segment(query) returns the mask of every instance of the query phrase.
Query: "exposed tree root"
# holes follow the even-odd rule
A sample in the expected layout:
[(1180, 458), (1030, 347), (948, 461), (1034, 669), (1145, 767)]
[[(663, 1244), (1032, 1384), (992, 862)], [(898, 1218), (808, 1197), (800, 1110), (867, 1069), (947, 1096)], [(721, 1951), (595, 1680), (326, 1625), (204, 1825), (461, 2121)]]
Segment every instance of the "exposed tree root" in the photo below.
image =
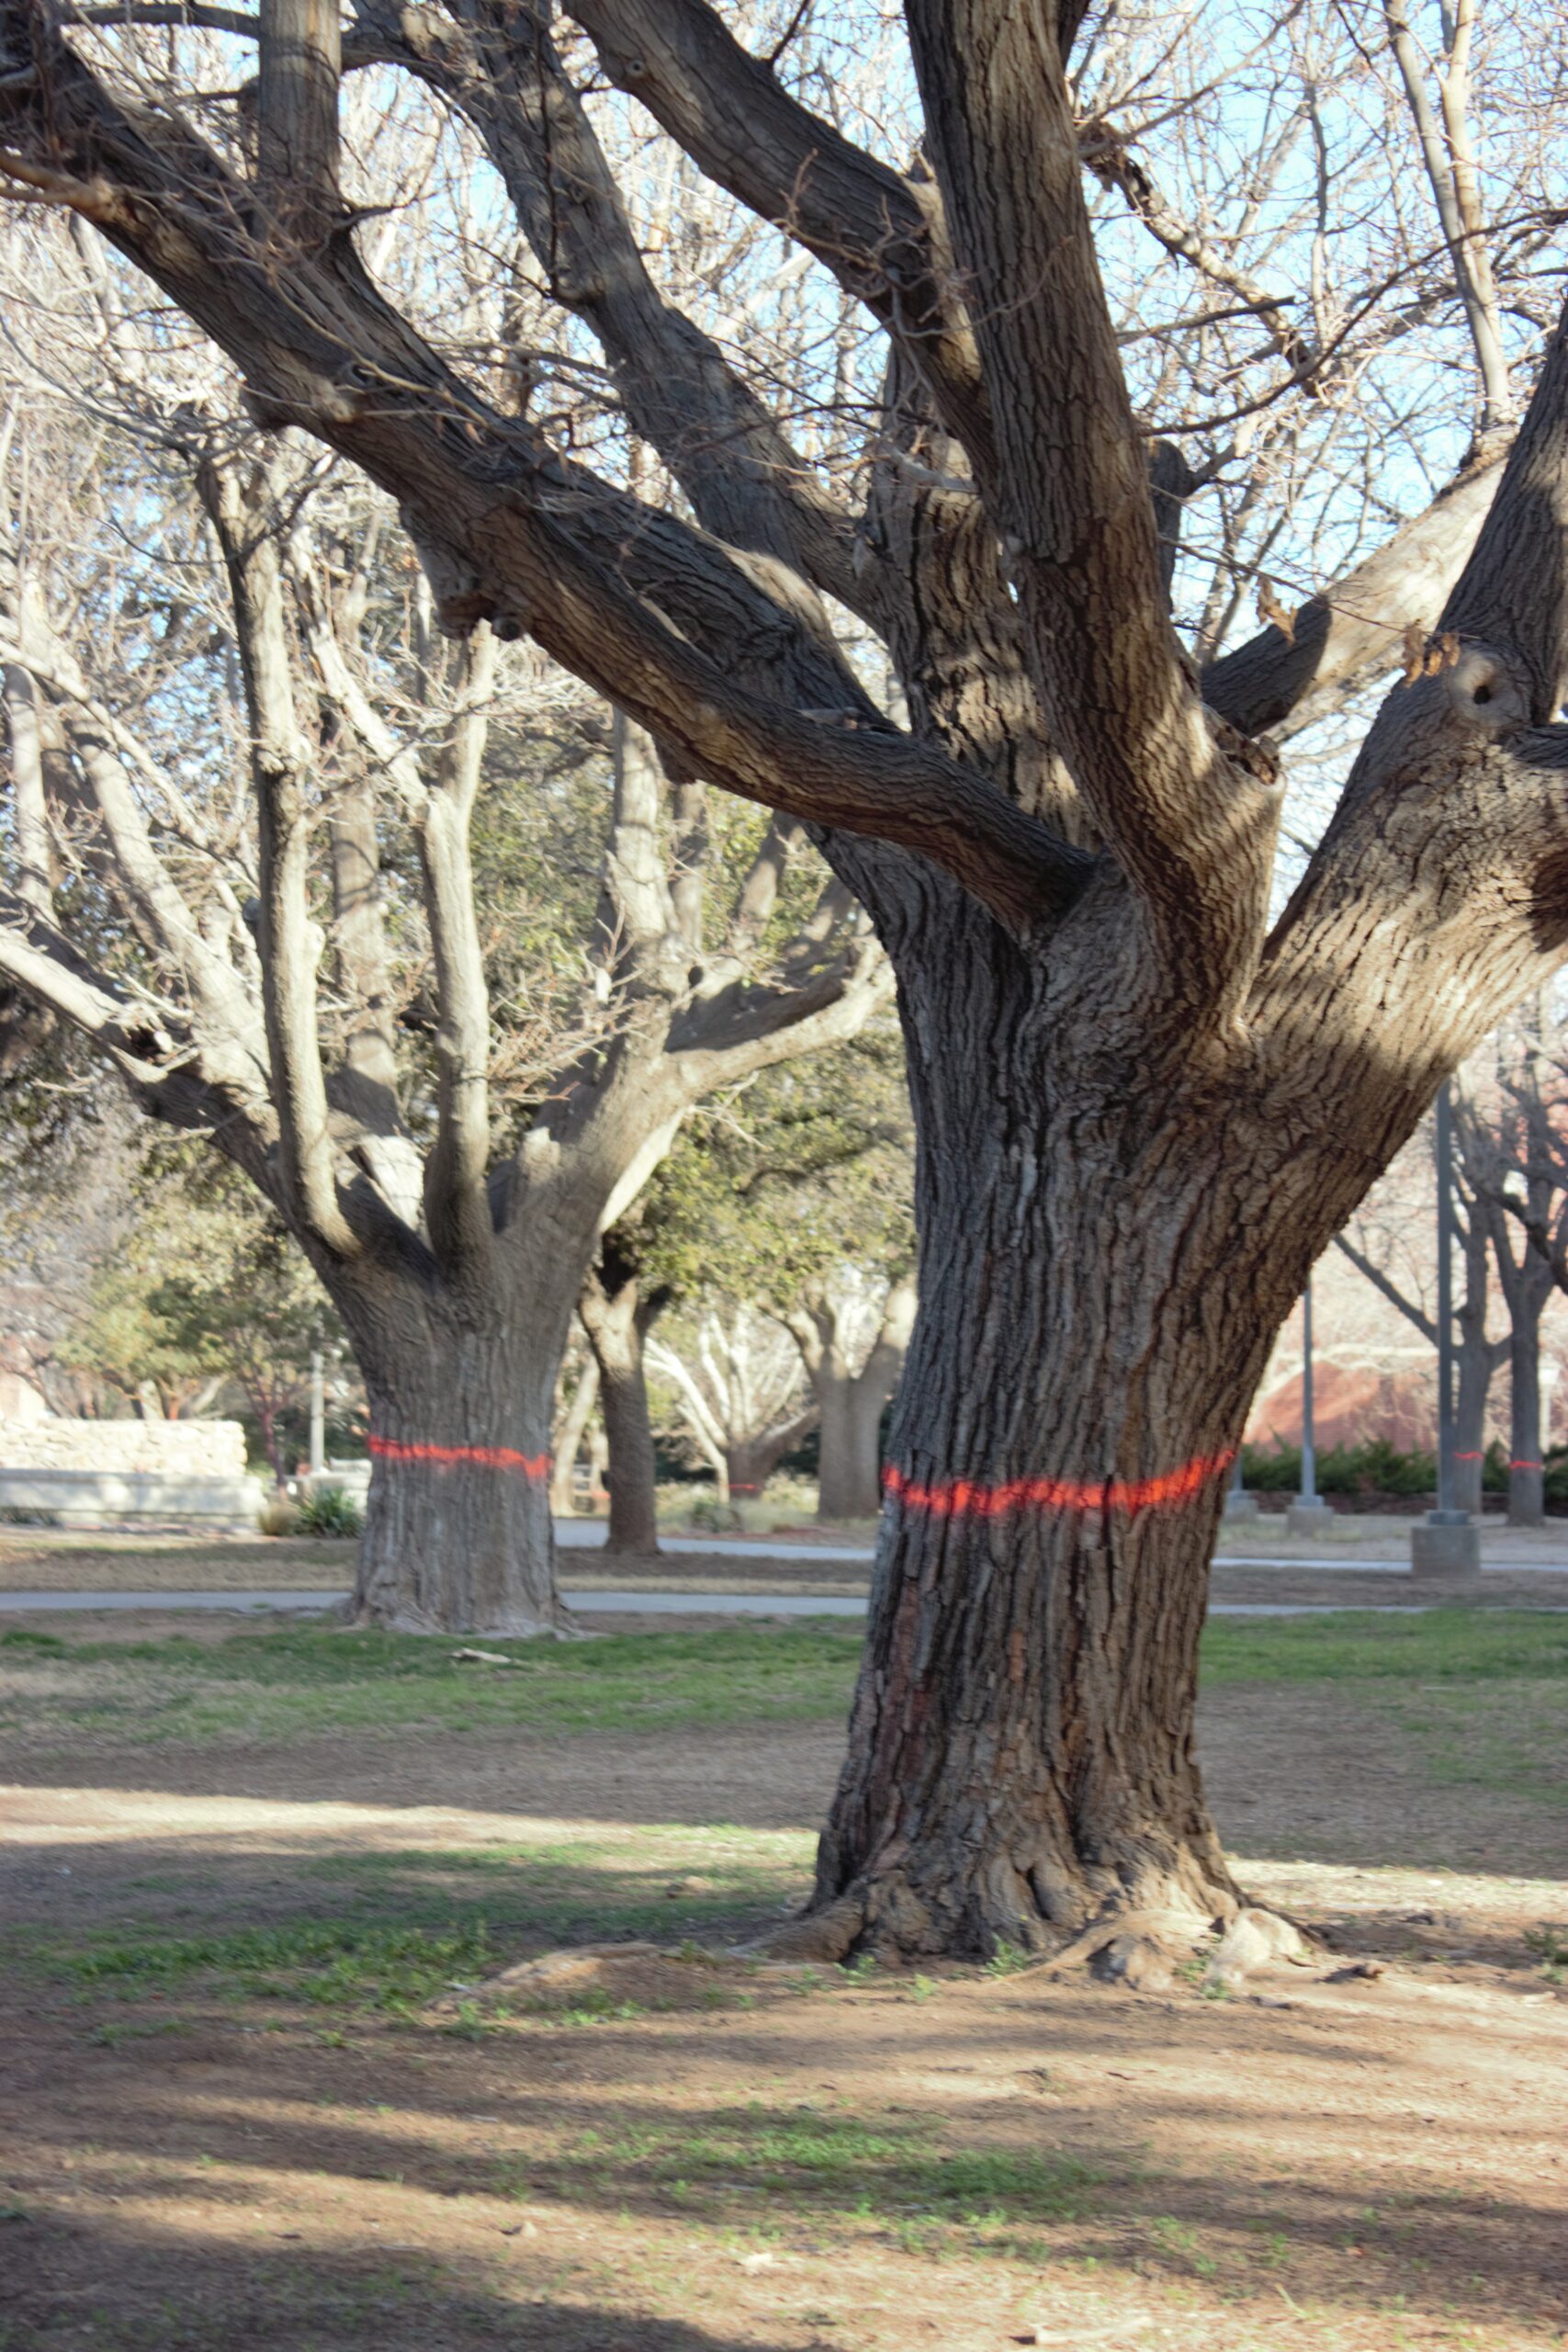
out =
[[(893, 1968), (934, 1960), (1010, 1959), (998, 1982), (1027, 1973), (1058, 1979), (1085, 1969), (1100, 1981), (1143, 1991), (1168, 1991), (1179, 1971), (1199, 1955), (1208, 1958), (1208, 1982), (1227, 1985), (1282, 1962), (1311, 1964), (1315, 1949), (1294, 1921), (1253, 1905), (1228, 1885), (1197, 1883), (1187, 1873), (1161, 1877), (1151, 1888), (1110, 1894), (1089, 1921), (1067, 1933), (1040, 1915), (1009, 1905), (997, 1926), (995, 1913), (976, 1925), (973, 1908), (945, 1922), (897, 1871), (853, 1885), (832, 1901), (773, 1928), (746, 1949), (760, 1957), (835, 1965), (864, 1953)], [(1088, 1905), (1079, 1894), (1078, 1919)]]

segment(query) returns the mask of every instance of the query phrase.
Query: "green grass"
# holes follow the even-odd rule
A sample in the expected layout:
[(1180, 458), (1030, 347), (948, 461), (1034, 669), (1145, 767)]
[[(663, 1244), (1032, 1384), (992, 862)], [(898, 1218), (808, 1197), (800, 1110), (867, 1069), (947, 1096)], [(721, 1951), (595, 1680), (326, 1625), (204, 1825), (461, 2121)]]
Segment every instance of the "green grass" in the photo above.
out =
[[(97, 2003), (181, 1997), (305, 2003), (403, 2016), (450, 1987), (484, 1977), (528, 1951), (587, 1939), (733, 1941), (801, 1900), (807, 1889), (813, 1842), (809, 1833), (638, 1824), (592, 1838), (469, 1848), (337, 1853), (302, 1857), (290, 1870), (293, 1912), (257, 1928), (177, 1928), (134, 1917), (121, 1924), (65, 1932), (18, 1928), (0, 1937), (0, 1965)], [(700, 1871), (704, 1889), (671, 1898), (670, 1886)], [(243, 1871), (232, 1887), (235, 1905), (245, 1904)], [(587, 2023), (596, 2005), (573, 1995)]]
[(1222, 1619), (1211, 1623), (1203, 1634), (1202, 1674), (1208, 1687), (1245, 1682), (1400, 1680), (1472, 1682), (1568, 1679), (1568, 1615), (1525, 1611), (1483, 1611), (1438, 1607), (1423, 1615), (1400, 1616), (1342, 1611), (1288, 1619)]
[(485, 1919), (473, 1919), (439, 1931), (409, 1925), (342, 1920), (297, 1920), (281, 1927), (246, 1928), (206, 1936), (129, 1935), (97, 1937), (73, 1947), (46, 1948), (33, 1955), (53, 1974), (88, 1993), (140, 1998), (199, 1983), (209, 1991), (361, 2010), (406, 2014), (457, 1983), (473, 1982), (500, 1964)]
[(21, 1628), (0, 1635), (0, 1736), (54, 1745), (62, 1733), (185, 1745), (287, 1739), (312, 1733), (518, 1728), (553, 1734), (708, 1727), (841, 1715), (847, 1708), (859, 1647), (859, 1628), (830, 1620), (766, 1630), (740, 1627), (705, 1632), (608, 1636), (581, 1643), (484, 1642), (516, 1661), (506, 1670), (453, 1664), (457, 1641), (302, 1626), (239, 1633), (215, 1644), (175, 1636), (134, 1643), (70, 1641)]
[[(505, 1670), (453, 1664), (458, 1642), (306, 1625), (238, 1631), (214, 1643), (176, 1636), (127, 1643), (70, 1639), (24, 1627), (0, 1634), (0, 1732), (35, 1757), (62, 1748), (284, 1742), (315, 1735), (524, 1730), (547, 1735), (701, 1729), (844, 1717), (862, 1641), (858, 1624), (823, 1619), (777, 1626), (613, 1635), (579, 1643), (486, 1642), (516, 1661)], [(1216, 1620), (1204, 1634), (1202, 1667), (1205, 1687), (1266, 1682), (1391, 1685), (1378, 1704), (1423, 1740), (1436, 1781), (1529, 1792), (1540, 1782), (1542, 1756), (1561, 1745), (1562, 1680), (1568, 1677), (1568, 1616), (1439, 1608), (1419, 1617), (1335, 1612), (1286, 1620)]]
[(546, 2193), (589, 2199), (613, 2182), (618, 2197), (641, 2188), (700, 2210), (731, 2209), (736, 2189), (764, 2192), (770, 2215), (782, 2207), (818, 2212), (829, 2210), (870, 2219), (960, 2223), (972, 2230), (1079, 2219), (1108, 2175), (1072, 2154), (1056, 2151), (976, 2147), (954, 2151), (938, 2145), (938, 2126), (925, 2122), (874, 2127), (854, 2117), (766, 2107), (760, 2102), (744, 2109), (719, 2109), (694, 2121), (674, 2119), (579, 2134), (548, 2158), (547, 2167), (511, 2161), (497, 2173), (497, 2187), (525, 2199)]

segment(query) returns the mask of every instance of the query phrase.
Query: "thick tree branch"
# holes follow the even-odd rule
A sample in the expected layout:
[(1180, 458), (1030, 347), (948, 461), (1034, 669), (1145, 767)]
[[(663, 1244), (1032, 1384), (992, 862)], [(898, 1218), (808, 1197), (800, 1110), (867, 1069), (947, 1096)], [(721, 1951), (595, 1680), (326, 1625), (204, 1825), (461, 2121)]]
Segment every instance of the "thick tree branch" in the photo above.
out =
[(56, 1012), (113, 1062), (152, 1114), (181, 1126), (211, 1132), (230, 1156), (265, 1184), (265, 1150), (273, 1128), (263, 1074), (225, 1039), (198, 1039), (175, 1010), (140, 1000), (111, 977), (97, 970), (65, 936), (16, 893), (0, 889), (0, 971), (29, 997)]
[(1552, 336), (1532, 399), (1508, 455), (1498, 490), (1463, 572), (1439, 617), (1439, 628), (1503, 650), (1523, 672), (1530, 720), (1539, 726), (1556, 718), (1568, 685), (1568, 312), (1566, 308)]
[(1296, 612), (1290, 635), (1271, 624), (1247, 643), (1206, 666), (1201, 681), (1204, 702), (1244, 733), (1300, 731), (1366, 685), (1400, 666), (1409, 631), (1431, 632), (1476, 540), (1502, 478), (1502, 462), (1498, 460), (1463, 472), (1422, 512), (1396, 530), (1372, 555)]
[[(43, 141), (71, 139), (112, 164), (124, 181), (110, 234), (245, 367), (266, 417), (302, 424), (352, 458), (420, 515), (427, 542), (454, 548), (473, 569), (469, 617), (495, 611), (513, 628), (524, 617), (540, 644), (725, 786), (821, 824), (913, 849), (942, 865), (1011, 926), (1023, 931), (1072, 901), (1088, 865), (992, 788), (931, 748), (888, 733), (846, 729), (750, 694), (606, 572), (578, 472), (562, 467), (524, 426), (501, 419), (446, 368), (379, 298), (336, 240), (327, 259), (264, 271), (240, 229), (244, 204), (217, 159), (183, 128), (130, 121), (66, 48), (56, 44), (49, 57), (50, 124), (28, 126)], [(26, 90), (0, 88), (0, 121), (13, 120)], [(792, 635), (792, 616), (769, 604), (780, 637)], [(666, 518), (645, 517), (646, 539), (656, 544)]]
[(38, 690), (27, 668), (7, 662), (0, 670), (0, 713), (4, 718), (11, 763), (13, 819), (17, 872), (17, 893), (26, 905), (47, 921), (52, 917), (51, 865), (43, 740), (44, 720)]
[(275, 226), (283, 233), (310, 241), (324, 236), (338, 217), (338, 91), (342, 62), (338, 0), (259, 0), (259, 84), (257, 111), (257, 183)]
[(793, 98), (768, 67), (744, 49), (705, 0), (575, 0), (570, 12), (588, 32), (611, 79), (637, 98), (704, 172), (759, 215), (785, 228), (887, 327), (930, 382), (945, 423), (962, 440), (977, 469), (987, 471), (993, 435), (974, 343), (953, 296), (940, 209), (929, 186), (906, 179), (862, 152)]
[(490, 0), (453, 0), (457, 25), (380, 0), (366, 0), (355, 21), (359, 43), (415, 73), (474, 125), (501, 175), (556, 299), (588, 323), (604, 346), (630, 424), (660, 453), (706, 528), (732, 544), (784, 560), (853, 610), (869, 604), (856, 569), (852, 517), (825, 487), (709, 335), (666, 300), (649, 275), (604, 154), (541, 17)]
[(925, 115), (956, 254), (964, 271), (996, 433), (996, 472), (979, 482), (1003, 538), (1023, 611), (1027, 656), (1053, 743), (1065, 757), (1097, 832), (1113, 851), (1153, 916), (1167, 971), (1179, 967), (1187, 998), (1228, 1013), (1251, 974), (1271, 865), (1278, 796), (1248, 767), (1224, 754), (1208, 732), (1167, 612), (1145, 461), (1099, 277), (1066, 85), (1045, 0), (910, 0), (908, 15)]

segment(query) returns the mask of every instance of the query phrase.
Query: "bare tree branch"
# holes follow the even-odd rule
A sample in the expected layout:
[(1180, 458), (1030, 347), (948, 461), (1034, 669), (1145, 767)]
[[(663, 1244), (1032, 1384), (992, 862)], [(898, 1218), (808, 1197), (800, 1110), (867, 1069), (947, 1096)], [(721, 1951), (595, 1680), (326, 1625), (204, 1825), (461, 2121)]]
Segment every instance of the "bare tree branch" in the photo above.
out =
[(490, 1043), (489, 1004), (469, 851), (470, 820), (479, 786), (496, 662), (496, 641), (482, 624), (467, 640), (451, 732), (443, 752), (437, 781), (425, 804), (419, 840), (437, 985), (439, 1027), (436, 1039), (438, 1134), (425, 1170), (425, 1208), (433, 1246), (447, 1270), (472, 1279), (488, 1259), (494, 1237), (485, 1182), (490, 1154), (489, 1072)]
[(531, 12), (520, 34), (517, 14), (496, 0), (473, 0), (460, 27), (368, 0), (355, 19), (361, 44), (372, 34), (381, 55), (415, 72), (474, 125), (501, 173), (556, 299), (592, 326), (605, 351), (630, 424), (662, 456), (706, 528), (730, 543), (786, 560), (852, 610), (867, 611), (871, 602), (856, 568), (853, 522), (709, 336), (663, 298), (650, 276), (597, 139), (541, 17)]
[(1209, 1003), (1229, 1012), (1249, 978), (1272, 855), (1278, 800), (1269, 785), (1210, 739), (1166, 608), (1145, 458), (1097, 268), (1068, 96), (1053, 24), (1038, 0), (910, 0), (908, 17), (930, 136), (958, 258), (965, 270), (996, 435), (998, 469), (978, 479), (1003, 537), (1024, 614), (1027, 654), (1053, 741), (1064, 756), (1092, 820), (1149, 908), (1167, 958)]
[(953, 298), (940, 207), (929, 184), (904, 178), (856, 148), (789, 95), (768, 66), (745, 51), (705, 0), (579, 0), (570, 11), (588, 32), (611, 79), (637, 97), (705, 172), (758, 214), (784, 227), (871, 310), (907, 351), (931, 385), (947, 425), (961, 438), (977, 469), (988, 470), (991, 427), (974, 342)]
[(260, 937), (263, 1002), (278, 1122), (281, 1183), (298, 1228), (342, 1259), (355, 1258), (361, 1245), (340, 1204), (318, 1027), (316, 977), (322, 942), (308, 907), (310, 814), (305, 787), (309, 761), (296, 717), (283, 598), (281, 557), (254, 492), (242, 488), (231, 470), (208, 461), (198, 471), (198, 486), (222, 549), (230, 581), (251, 730), (260, 854)]
[(257, 113), (257, 178), (259, 191), (277, 227), (310, 241), (324, 235), (338, 214), (338, 87), (343, 65), (338, 0), (259, 0), (259, 85)]

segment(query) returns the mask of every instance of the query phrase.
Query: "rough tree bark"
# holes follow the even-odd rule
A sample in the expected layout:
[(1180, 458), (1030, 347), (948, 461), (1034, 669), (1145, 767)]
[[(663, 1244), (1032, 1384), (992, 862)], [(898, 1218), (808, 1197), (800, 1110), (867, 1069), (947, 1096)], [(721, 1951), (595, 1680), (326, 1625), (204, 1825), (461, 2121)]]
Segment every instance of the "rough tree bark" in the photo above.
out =
[(881, 1425), (885, 1408), (898, 1385), (915, 1316), (916, 1292), (913, 1275), (903, 1275), (890, 1285), (878, 1325), (858, 1372), (852, 1370), (842, 1313), (830, 1298), (789, 1312), (783, 1319), (797, 1342), (818, 1407), (819, 1461), (818, 1517), (828, 1521), (875, 1518), (881, 1507)]
[[(1211, 1542), (1251, 1390), (1314, 1259), (1416, 1124), (1440, 1079), (1568, 948), (1568, 733), (1555, 724), (1568, 667), (1568, 342), (1560, 329), (1469, 559), (1382, 573), (1382, 645), (1413, 647), (1282, 918), (1268, 919), (1279, 804), (1273, 751), (1255, 733), (1367, 655), (1330, 595), (1304, 658), (1279, 630), (1234, 668), (1196, 675), (1171, 627), (1145, 452), (1098, 276), (1061, 44), (1077, 18), (1036, 0), (907, 0), (932, 182), (906, 180), (817, 120), (701, 0), (574, 0), (602, 60), (706, 173), (816, 253), (888, 332), (894, 358), (867, 514), (849, 517), (798, 454), (772, 445), (711, 345), (685, 375), (686, 430), (651, 395), (683, 326), (655, 299), (630, 336), (595, 316), (624, 399), (686, 492), (695, 522), (633, 501), (483, 400), (368, 283), (346, 234), (262, 267), (243, 234), (249, 196), (188, 129), (135, 111), (13, 0), (0, 54), (5, 169), (34, 194), (83, 209), (233, 356), (264, 417), (302, 425), (390, 490), (465, 581), (463, 610), (527, 629), (705, 778), (817, 827), (830, 862), (872, 911), (897, 972), (919, 1145), (919, 1289), (848, 1758), (823, 1842), (809, 1938), (824, 1954), (1044, 1949), (1092, 1917), (1107, 1941), (1132, 1918), (1195, 1925), (1236, 1905), (1193, 1756), (1193, 1705)], [(605, 312), (609, 284), (640, 301), (646, 275), (593, 151), (552, 182), (540, 153), (583, 130), (543, 15), (469, 1), (378, 32), (377, 54), (446, 85), (472, 119), (504, 116), (509, 187), (548, 189), (561, 300)], [(819, 627), (818, 592), (843, 595), (886, 639), (910, 715), (905, 732), (872, 704)], [(566, 266), (595, 203), (598, 277)]]

